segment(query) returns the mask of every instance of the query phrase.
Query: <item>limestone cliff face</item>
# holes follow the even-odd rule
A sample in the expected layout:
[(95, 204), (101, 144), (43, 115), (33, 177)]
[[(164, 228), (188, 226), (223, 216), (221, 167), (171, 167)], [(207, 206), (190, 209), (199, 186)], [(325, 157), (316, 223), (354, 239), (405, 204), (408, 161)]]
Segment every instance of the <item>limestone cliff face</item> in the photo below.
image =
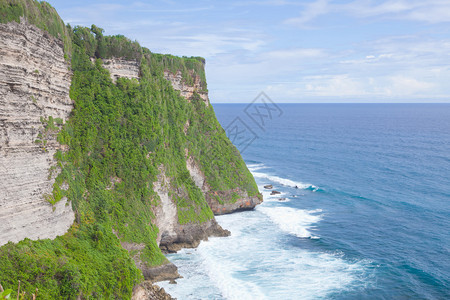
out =
[(73, 104), (69, 97), (71, 75), (68, 64), (64, 58), (63, 46), (61, 42), (38, 28), (23, 21), (19, 24), (13, 22), (6, 24), (0, 24), (0, 246), (10, 241), (17, 242), (27, 237), (33, 239), (53, 238), (66, 232), (73, 222), (74, 214), (70, 205), (64, 198), (53, 207), (44, 199), (44, 195), (51, 193), (57, 168), (51, 175), (49, 170), (57, 164), (53, 156), (59, 146), (56, 140), (56, 130), (46, 131), (41, 118), (48, 119), (48, 117), (67, 119)]
[(169, 195), (169, 179), (166, 177), (164, 167), (162, 164), (159, 168), (159, 174), (157, 178), (158, 180), (153, 183), (153, 188), (160, 198), (160, 202), (155, 210), (156, 224), (159, 229), (157, 239), (157, 243), (159, 246), (163, 235), (165, 239), (172, 239), (176, 238), (177, 234), (176, 230), (177, 224), (177, 208), (175, 204)]
[(199, 75), (194, 76), (194, 84), (190, 85), (186, 84), (182, 77), (181, 71), (178, 71), (174, 74), (169, 71), (164, 71), (164, 78), (170, 81), (174, 89), (180, 91), (180, 95), (189, 100), (192, 98), (195, 92), (203, 99), (203, 100), (207, 107), (209, 104), (208, 92), (203, 90), (204, 89)]
[(170, 188), (168, 179), (165, 175), (164, 168), (162, 165), (159, 169), (160, 173), (158, 176), (158, 180), (154, 183), (154, 189), (160, 198), (160, 202), (155, 212), (156, 220), (156, 224), (159, 228), (159, 232), (157, 242), (162, 250), (169, 253), (176, 252), (182, 248), (190, 248), (197, 247), (201, 240), (207, 240), (209, 236), (227, 236), (231, 233), (227, 230), (225, 230), (213, 219), (201, 223), (179, 224), (178, 219), (177, 208), (173, 200), (170, 196), (168, 192)]
[(113, 58), (111, 59), (103, 59), (103, 67), (106, 68), (110, 73), (114, 83), (118, 78), (139, 79), (139, 63), (134, 60), (128, 60), (117, 58)]
[[(247, 192), (237, 188), (226, 191), (212, 191), (207, 183), (206, 178), (199, 165), (192, 156), (189, 156), (186, 161), (186, 166), (195, 184), (204, 194), (209, 206), (215, 215), (229, 214), (237, 211), (250, 210), (262, 202), (262, 198), (257, 196), (249, 196)], [(233, 202), (232, 198), (233, 194), (239, 196)], [(216, 196), (223, 201), (221, 203), (217, 201), (215, 196)], [(185, 149), (187, 154), (187, 149)]]
[(170, 296), (170, 295), (166, 293), (164, 289), (152, 284), (150, 281), (144, 281), (144, 282), (134, 288), (132, 298), (130, 299), (135, 300), (171, 300), (175, 299)]

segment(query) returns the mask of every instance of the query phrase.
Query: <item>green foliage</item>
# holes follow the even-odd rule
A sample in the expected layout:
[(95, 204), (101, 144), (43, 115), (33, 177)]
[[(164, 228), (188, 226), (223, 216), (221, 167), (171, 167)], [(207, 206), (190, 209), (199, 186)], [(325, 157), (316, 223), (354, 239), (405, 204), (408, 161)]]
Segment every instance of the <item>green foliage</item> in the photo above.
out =
[(12, 292), (12, 289), (7, 289), (1, 292), (0, 293), (0, 300), (6, 299), (10, 299), (10, 296)]
[(62, 118), (55, 118), (54, 121), (57, 125), (63, 125), (64, 122)]
[[(193, 85), (195, 80), (195, 76), (199, 76), (202, 88), (201, 91), (207, 91), (206, 77), (205, 72), (205, 59), (201, 57), (179, 57), (171, 55), (158, 54), (152, 53), (152, 59), (162, 66), (166, 70), (175, 75), (180, 70), (182, 77), (186, 84)], [(144, 53), (149, 53), (148, 49), (144, 49)]]
[[(74, 225), (68, 233), (53, 240), (45, 240), (33, 241), (26, 239), (16, 244), (10, 242), (0, 248), (0, 277), (5, 286), (17, 286), (20, 279), (21, 289), (29, 295), (34, 292), (37, 287), (39, 291), (38, 298), (43, 299), (76, 299), (77, 295), (92, 298), (130, 298), (132, 287), (142, 279), (141, 275), (132, 262), (126, 250), (122, 249), (116, 237), (103, 226), (91, 224), (85, 224), (78, 227)], [(13, 291), (12, 298), (17, 297)]]

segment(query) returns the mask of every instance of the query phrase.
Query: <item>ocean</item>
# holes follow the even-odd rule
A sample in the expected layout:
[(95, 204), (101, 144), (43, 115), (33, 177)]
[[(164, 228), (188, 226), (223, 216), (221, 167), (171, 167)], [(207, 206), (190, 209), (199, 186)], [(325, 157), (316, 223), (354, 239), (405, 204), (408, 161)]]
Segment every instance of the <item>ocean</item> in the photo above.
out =
[[(450, 104), (272, 104), (273, 109), (254, 103), (249, 106), (242, 104), (213, 104), (218, 119), (242, 154), (264, 197), (264, 202), (254, 210), (216, 217), (218, 222), (233, 234), (228, 238), (211, 238), (196, 249), (185, 249), (167, 257), (179, 267), (179, 272), (184, 278), (177, 280), (177, 284), (159, 283), (170, 295), (182, 299), (450, 299)], [(263, 188), (267, 183), (282, 194), (271, 195), (271, 190)], [(233, 133), (247, 131), (247, 137), (239, 139)]]

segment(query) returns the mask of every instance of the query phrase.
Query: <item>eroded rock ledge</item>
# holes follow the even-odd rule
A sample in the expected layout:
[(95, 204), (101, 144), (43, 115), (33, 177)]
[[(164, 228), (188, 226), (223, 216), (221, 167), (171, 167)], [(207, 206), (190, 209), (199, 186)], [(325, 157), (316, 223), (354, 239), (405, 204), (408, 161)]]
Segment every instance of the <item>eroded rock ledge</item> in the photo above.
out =
[(64, 122), (68, 117), (73, 105), (69, 95), (71, 74), (68, 62), (64, 58), (63, 43), (23, 19), (20, 24), (13, 22), (6, 24), (0, 24), (0, 191), (0, 246), (10, 241), (17, 242), (25, 238), (35, 239), (52, 238), (65, 233), (74, 221), (74, 215), (71, 206), (64, 198), (53, 207), (44, 199), (44, 195), (51, 193), (57, 169), (50, 175), (50, 168), (57, 166), (53, 155), (60, 146), (56, 141), (56, 134), (44, 134), (43, 138), (37, 135), (43, 134), (44, 126), (41, 117), (45, 119), (49, 117), (59, 118)]
[(175, 74), (168, 71), (164, 71), (164, 78), (171, 82), (172, 86), (175, 90), (180, 91), (180, 95), (189, 100), (193, 97), (194, 93), (197, 93), (203, 100), (207, 107), (209, 104), (209, 100), (208, 93), (202, 85), (201, 81), (200, 76), (196, 75), (194, 78), (194, 85), (187, 85), (183, 79), (181, 71), (177, 71)]
[[(237, 188), (225, 191), (212, 191), (206, 181), (206, 178), (199, 165), (191, 155), (186, 161), (186, 166), (195, 184), (204, 194), (209, 206), (215, 215), (222, 215), (240, 211), (251, 210), (257, 205), (262, 203), (263, 200), (261, 195), (257, 196), (249, 196), (247, 192)], [(233, 202), (233, 195), (239, 196)], [(216, 199), (221, 199), (221, 202), (220, 202)], [(185, 149), (186, 154), (189, 152)]]
[(156, 220), (156, 224), (159, 229), (159, 234), (157, 240), (157, 242), (161, 250), (166, 253), (173, 253), (178, 251), (183, 248), (196, 248), (202, 240), (206, 240), (211, 236), (226, 236), (231, 235), (229, 231), (224, 229), (213, 219), (200, 223), (179, 224), (178, 219), (177, 209), (175, 204), (169, 195), (169, 181), (165, 174), (163, 165), (158, 168), (160, 172), (154, 185), (154, 190), (159, 196), (161, 201), (155, 212)]
[(160, 249), (165, 253), (174, 253), (184, 248), (195, 248), (199, 245), (202, 240), (208, 240), (208, 237), (225, 237), (230, 235), (230, 231), (224, 229), (217, 223), (215, 219), (212, 219), (205, 222), (198, 224), (189, 224), (179, 225), (177, 229), (177, 236), (162, 236), (160, 244)]
[(175, 299), (165, 292), (165, 290), (156, 285), (153, 285), (152, 282), (146, 281), (144, 281), (144, 282), (135, 287), (133, 290), (132, 300), (171, 300)]
[(139, 79), (139, 63), (135, 60), (127, 60), (119, 58), (113, 58), (111, 59), (103, 59), (103, 67), (107, 69), (110, 72), (111, 78), (115, 83), (118, 78)]

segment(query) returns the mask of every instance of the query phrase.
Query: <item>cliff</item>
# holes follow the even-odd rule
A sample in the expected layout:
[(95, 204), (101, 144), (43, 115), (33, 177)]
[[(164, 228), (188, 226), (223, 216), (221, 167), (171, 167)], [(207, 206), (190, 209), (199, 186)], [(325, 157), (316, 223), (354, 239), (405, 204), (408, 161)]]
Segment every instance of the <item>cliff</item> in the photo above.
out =
[(52, 193), (53, 186), (58, 169), (56, 161), (53, 157), (57, 149), (61, 147), (56, 140), (57, 127), (51, 130), (43, 119), (53, 118), (66, 121), (73, 106), (69, 93), (71, 75), (69, 64), (65, 61), (62, 43), (37, 27), (22, 20), (20, 24), (14, 22), (0, 25), (0, 185), (0, 246), (9, 241), (17, 242), (27, 237), (32, 239), (53, 238), (66, 232), (73, 223), (74, 215), (71, 205), (66, 205), (66, 197), (53, 206), (44, 197)]
[(164, 293), (143, 283), (144, 279), (155, 281), (179, 276), (175, 266), (166, 259), (162, 252), (174, 252), (184, 247), (195, 247), (210, 236), (225, 236), (231, 234), (216, 223), (214, 215), (252, 208), (262, 201), (254, 180), (237, 150), (227, 138), (209, 103), (203, 59), (198, 57), (179, 57), (157, 54), (122, 36), (104, 36), (101, 27), (65, 27), (55, 10), (46, 3), (32, 0), (0, 0), (0, 181), (2, 185), (0, 196), (0, 272), (0, 282), (5, 286), (16, 286), (21, 279), (22, 289), (30, 293), (37, 287), (44, 298), (131, 298), (157, 292), (164, 299)]
[(209, 101), (208, 92), (206, 91), (206, 87), (202, 86), (202, 82), (199, 75), (194, 75), (193, 84), (189, 85), (183, 79), (181, 71), (178, 71), (174, 74), (166, 70), (164, 73), (164, 78), (170, 81), (174, 89), (180, 91), (180, 95), (185, 98), (189, 100), (193, 98), (195, 93), (203, 100), (206, 106), (209, 106)]
[(118, 59), (112, 58), (114, 59), (107, 59), (103, 60), (103, 66), (110, 72), (111, 78), (115, 83), (118, 78), (139, 79), (139, 63), (134, 60), (130, 61), (122, 59)]

